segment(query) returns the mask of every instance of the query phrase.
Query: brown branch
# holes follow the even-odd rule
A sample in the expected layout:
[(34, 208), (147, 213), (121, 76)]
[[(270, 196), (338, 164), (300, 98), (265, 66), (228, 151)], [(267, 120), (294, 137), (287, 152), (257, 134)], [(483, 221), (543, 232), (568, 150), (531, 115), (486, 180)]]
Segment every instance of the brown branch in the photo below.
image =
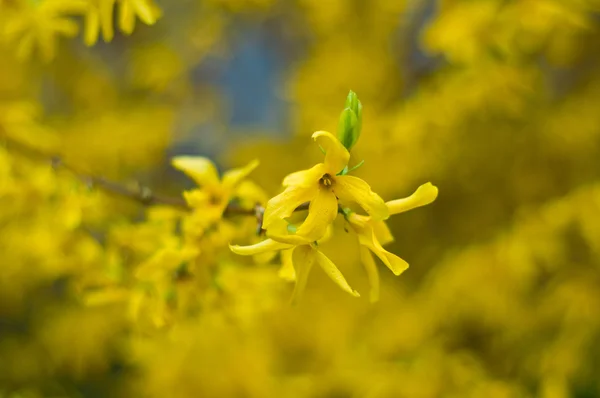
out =
[[(3, 145), (9, 150), (15, 151), (29, 158), (49, 163), (56, 170), (64, 169), (90, 188), (98, 188), (108, 193), (135, 201), (145, 206), (158, 205), (164, 205), (173, 207), (188, 211), (193, 211), (183, 198), (179, 198), (160, 195), (155, 193), (149, 188), (138, 183), (136, 188), (131, 188), (122, 184), (107, 179), (102, 177), (86, 174), (79, 171), (75, 168), (65, 163), (60, 156), (46, 153), (33, 147), (8, 137), (3, 132), (0, 125), (0, 139)], [(245, 208), (234, 202), (230, 202), (223, 213), (223, 216), (254, 216), (257, 221), (257, 234), (265, 233), (262, 227), (265, 208), (259, 202), (251, 209)], [(301, 204), (294, 211), (301, 211), (308, 210), (309, 202)]]
[(29, 158), (49, 163), (56, 170), (63, 170), (67, 171), (90, 188), (98, 188), (108, 193), (123, 197), (140, 203), (146, 206), (155, 205), (165, 205), (178, 208), (184, 210), (191, 210), (183, 198), (177, 198), (156, 194), (149, 188), (138, 183), (136, 188), (132, 188), (110, 180), (105, 178), (86, 174), (79, 171), (67, 164), (57, 155), (49, 154), (1, 134), (0, 137), (5, 147), (9, 150), (17, 152)]

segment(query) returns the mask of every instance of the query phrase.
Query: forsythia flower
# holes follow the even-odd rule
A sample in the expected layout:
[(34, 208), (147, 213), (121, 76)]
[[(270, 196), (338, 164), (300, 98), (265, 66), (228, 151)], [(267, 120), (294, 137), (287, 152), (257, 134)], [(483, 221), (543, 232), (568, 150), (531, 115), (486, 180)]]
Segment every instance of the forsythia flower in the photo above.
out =
[(209, 159), (203, 157), (183, 156), (178, 156), (172, 159), (173, 166), (182, 171), (194, 180), (201, 187), (183, 193), (188, 204), (194, 211), (187, 219), (188, 232), (190, 232), (190, 236), (202, 236), (205, 231), (211, 227), (228, 235), (223, 229), (233, 230), (219, 223), (232, 198), (239, 195), (250, 196), (256, 195), (259, 202), (260, 193), (250, 187), (244, 180), (260, 163), (255, 159), (243, 168), (233, 169), (224, 173), (221, 180), (214, 165)]
[[(353, 213), (347, 216), (347, 219), (357, 235), (360, 246), (360, 257), (368, 276), (371, 288), (370, 299), (373, 302), (378, 300), (379, 294), (379, 275), (373, 258), (371, 252), (375, 254), (395, 275), (399, 275), (408, 268), (408, 263), (399, 257), (385, 250), (382, 246), (393, 241), (393, 237), (384, 221), (377, 221), (365, 216)], [(429, 183), (420, 186), (410, 197), (390, 201), (386, 203), (390, 215), (398, 214), (422, 206), (426, 205), (434, 201), (438, 194), (438, 188)]]
[(384, 220), (389, 216), (387, 207), (382, 199), (376, 193), (372, 192), (368, 184), (359, 178), (342, 174), (346, 169), (350, 155), (348, 151), (335, 136), (325, 131), (318, 131), (313, 134), (313, 138), (325, 152), (325, 160), (310, 169), (293, 173), (284, 178), (283, 184), (285, 188), (283, 193), (269, 200), (264, 214), (263, 227), (271, 237), (269, 228), (279, 220), (287, 218), (303, 203), (310, 202), (308, 215), (305, 221), (297, 230), (295, 235), (273, 236), (276, 240), (289, 243), (303, 243), (320, 239), (338, 214), (338, 199), (344, 203), (357, 203), (375, 220)]
[[(360, 296), (358, 292), (352, 289), (342, 274), (332, 261), (317, 249), (317, 245), (309, 242), (298, 244), (283, 243), (269, 238), (259, 243), (248, 246), (243, 246), (231, 245), (230, 248), (234, 253), (241, 255), (255, 255), (273, 251), (281, 251), (292, 258), (293, 267), (295, 272), (294, 277), (296, 282), (292, 296), (292, 302), (296, 302), (302, 294), (306, 285), (310, 271), (316, 261), (326, 274), (344, 291), (356, 297)], [(284, 274), (289, 275), (290, 270), (285, 270)]]
[(19, 2), (17, 6), (8, 16), (3, 33), (5, 39), (10, 43), (15, 43), (17, 47), (17, 56), (22, 60), (30, 58), (36, 45), (44, 61), (49, 61), (55, 56), (57, 36), (75, 37), (78, 32), (78, 24), (64, 15), (82, 14), (87, 8), (87, 2), (80, 0), (45, 0), (40, 2)]
[(184, 156), (177, 156), (172, 159), (172, 165), (176, 168), (182, 171), (195, 181), (202, 188), (185, 192), (185, 197), (191, 207), (196, 208), (200, 208), (211, 209), (215, 212), (222, 214), (234, 194), (242, 182), (259, 164), (258, 160), (254, 160), (244, 167), (230, 170), (224, 173), (222, 179), (220, 179), (215, 166), (210, 159), (204, 157)]

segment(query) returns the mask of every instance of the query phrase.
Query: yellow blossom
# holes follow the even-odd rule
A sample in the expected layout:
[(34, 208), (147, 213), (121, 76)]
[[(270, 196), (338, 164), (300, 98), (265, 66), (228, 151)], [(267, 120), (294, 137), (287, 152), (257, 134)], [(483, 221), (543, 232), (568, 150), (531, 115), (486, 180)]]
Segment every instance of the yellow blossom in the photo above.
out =
[[(182, 171), (195, 181), (201, 187), (184, 193), (185, 199), (192, 208), (209, 212), (220, 217), (227, 207), (229, 202), (240, 187), (248, 190), (248, 184), (241, 184), (249, 174), (258, 166), (259, 162), (256, 159), (244, 167), (230, 170), (224, 173), (221, 180), (215, 166), (212, 161), (205, 157), (183, 156), (177, 156), (172, 159), (172, 163), (174, 167)], [(250, 192), (254, 195), (258, 195), (255, 188)]]
[[(369, 282), (371, 287), (370, 298), (372, 302), (377, 301), (379, 296), (379, 278), (378, 271), (371, 253), (375, 254), (395, 275), (399, 275), (409, 267), (408, 263), (399, 257), (385, 250), (382, 245), (389, 243), (394, 239), (384, 221), (373, 220), (372, 218), (353, 213), (346, 217), (357, 235), (360, 246), (360, 257), (368, 276)], [(427, 183), (420, 186), (413, 194), (406, 198), (394, 200), (385, 203), (391, 215), (398, 214), (431, 203), (437, 198), (438, 192), (438, 188), (430, 183)]]
[(87, 2), (80, 0), (46, 0), (39, 2), (19, 2), (16, 8), (12, 9), (2, 32), (5, 40), (16, 45), (17, 56), (23, 60), (31, 57), (35, 47), (37, 47), (43, 60), (48, 62), (55, 57), (57, 41), (58, 36), (73, 37), (78, 34), (78, 26), (75, 21), (67, 17), (68, 15), (81, 14), (87, 9)]
[(288, 259), (291, 259), (294, 270), (293, 275), (289, 270), (285, 270), (279, 274), (290, 279), (295, 279), (295, 285), (292, 297), (292, 302), (297, 302), (305, 289), (309, 274), (315, 261), (332, 280), (344, 291), (356, 297), (360, 296), (356, 290), (352, 289), (342, 274), (332, 261), (321, 252), (314, 243), (295, 244), (283, 243), (269, 238), (259, 243), (248, 246), (243, 246), (231, 245), (230, 248), (234, 253), (241, 255), (255, 255), (267, 252), (276, 251), (282, 251)]
[(321, 238), (338, 213), (338, 199), (343, 203), (355, 203), (359, 205), (375, 220), (382, 220), (390, 216), (383, 200), (376, 193), (372, 192), (370, 186), (360, 178), (342, 174), (348, 163), (350, 154), (338, 139), (330, 133), (325, 131), (318, 131), (313, 134), (313, 138), (325, 153), (324, 162), (316, 165), (310, 169), (293, 173), (284, 178), (283, 184), (285, 188), (284, 192), (268, 201), (264, 216), (263, 228), (270, 232), (269, 228), (280, 219), (288, 218), (302, 204), (309, 202), (309, 213), (303, 224), (297, 229), (296, 234), (278, 237), (290, 243), (298, 243), (306, 241), (315, 241)]

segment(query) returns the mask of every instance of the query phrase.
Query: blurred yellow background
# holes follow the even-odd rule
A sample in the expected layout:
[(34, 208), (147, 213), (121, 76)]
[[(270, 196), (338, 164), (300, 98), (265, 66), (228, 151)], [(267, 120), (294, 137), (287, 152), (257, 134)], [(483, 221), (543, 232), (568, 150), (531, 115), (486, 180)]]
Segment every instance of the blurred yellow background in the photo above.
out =
[[(587, 398), (600, 396), (600, 0), (193, 0), (12, 0), (0, 0), (0, 397), (284, 397), (355, 398), (502, 397)], [(256, 242), (252, 216), (209, 226), (201, 215), (182, 226), (180, 211), (166, 206), (147, 207), (87, 185), (80, 175), (98, 176), (133, 187), (137, 182), (175, 198), (195, 184), (170, 166), (170, 157), (183, 154), (210, 156), (221, 172), (259, 158), (261, 164), (250, 176), (270, 198), (280, 192), (283, 176), (312, 166), (323, 157), (309, 136), (318, 129), (335, 132), (348, 90), (356, 91), (364, 107), (362, 137), (352, 152), (351, 163), (366, 162), (356, 173), (386, 200), (410, 195), (418, 185), (431, 180), (440, 190), (433, 204), (392, 218), (387, 222), (396, 239), (388, 248), (412, 265), (398, 278), (381, 265), (381, 298), (372, 304), (355, 242), (338, 216), (335, 236), (321, 247), (362, 295), (357, 299), (339, 290), (322, 272), (312, 271), (303, 300), (295, 307), (288, 304), (293, 285), (278, 276), (281, 258), (254, 259), (236, 256), (226, 247), (230, 241)], [(13, 142), (60, 157), (75, 173), (17, 148)], [(197, 249), (181, 251), (182, 234)]]

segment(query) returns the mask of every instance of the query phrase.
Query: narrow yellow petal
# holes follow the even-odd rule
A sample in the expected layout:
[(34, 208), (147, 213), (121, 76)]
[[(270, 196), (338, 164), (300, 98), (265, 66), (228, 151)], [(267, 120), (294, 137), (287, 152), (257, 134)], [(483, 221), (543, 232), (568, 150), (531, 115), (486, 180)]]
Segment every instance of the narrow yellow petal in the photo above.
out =
[(283, 187), (294, 186), (310, 186), (316, 184), (325, 173), (325, 166), (322, 162), (309, 169), (296, 172), (290, 174), (284, 178), (283, 183)]
[(129, 35), (133, 32), (135, 25), (135, 15), (132, 7), (129, 1), (123, 1), (120, 3), (119, 14), (119, 24), (121, 31), (127, 35)]
[(311, 136), (325, 152), (325, 171), (333, 176), (345, 168), (348, 163), (350, 156), (349, 152), (337, 138), (331, 133), (324, 131), (317, 131)]
[(314, 185), (305, 187), (299, 186), (290, 186), (283, 192), (268, 201), (263, 218), (263, 228), (267, 229), (278, 220), (290, 217), (297, 207), (304, 203), (311, 201), (317, 194), (319, 187), (318, 182)]
[(371, 225), (377, 239), (382, 246), (394, 241), (394, 238), (390, 230), (385, 221), (371, 221)]
[(292, 295), (291, 302), (293, 304), (297, 304), (304, 292), (307, 282), (309, 274), (315, 261), (315, 252), (308, 244), (303, 246), (298, 246), (293, 253), (293, 264), (296, 276), (296, 281)]
[(293, 247), (293, 245), (277, 242), (271, 239), (267, 239), (257, 244), (246, 246), (230, 245), (230, 250), (235, 253), (241, 255), (252, 255), (259, 254), (270, 251), (289, 249)]
[(156, 21), (158, 17), (158, 12), (157, 14), (148, 0), (127, 0), (131, 2), (132, 7), (137, 15), (145, 24), (149, 25), (153, 25)]
[(365, 269), (369, 281), (370, 289), (370, 302), (373, 303), (379, 301), (379, 286), (380, 288), (379, 273), (377, 267), (370, 251), (364, 246), (360, 244), (360, 255), (361, 261)]
[(316, 259), (318, 263), (325, 272), (341, 289), (355, 297), (360, 297), (360, 294), (358, 292), (351, 288), (342, 274), (332, 261), (319, 251), (311, 248), (314, 251)]
[(199, 186), (214, 186), (219, 184), (219, 177), (216, 168), (210, 159), (204, 157), (184, 156), (177, 156), (172, 159), (172, 166), (182, 171), (196, 182)]
[(100, 0), (99, 6), (99, 16), (103, 38), (105, 42), (109, 42), (113, 40), (114, 34), (113, 19), (115, 0)]
[(389, 210), (390, 214), (397, 214), (422, 206), (432, 203), (438, 197), (438, 188), (429, 182), (422, 185), (410, 196), (406, 198), (389, 201), (386, 204)]
[(376, 221), (384, 220), (389, 217), (389, 211), (385, 203), (381, 197), (372, 191), (369, 185), (363, 180), (354, 176), (344, 175), (346, 176), (336, 176), (333, 186), (333, 191), (341, 201), (353, 202), (359, 205)]
[(279, 277), (287, 281), (296, 281), (296, 272), (294, 268), (293, 259), (294, 246), (290, 249), (282, 250), (281, 253), (281, 259), (282, 265), (278, 273)]
[(100, 22), (99, 15), (96, 13), (91, 11), (86, 14), (85, 18), (85, 22), (84, 43), (88, 46), (93, 46), (97, 41), (99, 34), (100, 26)]
[(358, 234), (360, 244), (365, 246), (371, 250), (395, 275), (399, 275), (409, 267), (408, 263), (399, 257), (385, 250), (378, 241), (372, 228), (368, 227)]
[(232, 169), (224, 173), (222, 180), (222, 184), (225, 190), (232, 190), (252, 172), (259, 164), (259, 160), (253, 160), (247, 165), (241, 168)]

